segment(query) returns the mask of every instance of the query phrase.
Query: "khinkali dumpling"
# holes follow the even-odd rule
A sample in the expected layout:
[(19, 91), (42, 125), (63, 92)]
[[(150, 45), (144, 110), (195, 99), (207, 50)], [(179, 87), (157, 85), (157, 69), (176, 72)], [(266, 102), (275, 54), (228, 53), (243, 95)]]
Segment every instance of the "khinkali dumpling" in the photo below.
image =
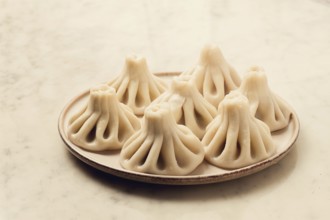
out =
[(131, 109), (118, 101), (116, 94), (115, 89), (106, 85), (101, 85), (91, 89), (88, 104), (78, 113), (71, 118), (69, 122), (68, 137), (72, 142), (82, 148), (92, 151), (112, 150), (121, 149), (124, 142), (140, 128), (140, 121), (133, 113)]
[(122, 149), (120, 156), (121, 165), (126, 169), (145, 173), (165, 175), (186, 175), (193, 171), (204, 160), (204, 149), (199, 139), (192, 133), (190, 129), (183, 125), (177, 125), (171, 112), (167, 103), (166, 103), (152, 105), (146, 108), (144, 116), (144, 121), (140, 130), (134, 134), (131, 138), (127, 140)]
[(238, 91), (233, 91), (228, 94), (220, 104), (218, 110), (219, 114), (208, 126), (202, 142), (205, 146), (205, 157), (207, 161), (216, 166), (221, 168), (230, 169), (240, 168), (258, 162), (267, 158), (274, 154), (276, 149), (272, 139), (270, 131), (267, 125), (253, 116), (249, 110), (249, 104), (247, 98)]
[(264, 72), (263, 68), (256, 66), (252, 66), (249, 70), (243, 80), (239, 90), (248, 98), (250, 105), (250, 109), (253, 115), (264, 122), (268, 125), (271, 131), (275, 131), (284, 128), (288, 125), (291, 113), (291, 112), (287, 105), (269, 89), (266, 75)]
[(142, 116), (144, 112), (145, 107), (147, 106), (162, 93), (166, 90), (166, 84), (162, 80), (151, 73), (148, 68), (145, 57), (127, 56), (124, 68), (121, 74), (116, 78), (107, 84), (115, 88), (119, 101), (129, 106), (137, 116)]
[(219, 104), (226, 94), (235, 89), (240, 85), (240, 78), (235, 70), (227, 62), (221, 52), (218, 46), (214, 45), (206, 45), (201, 52), (200, 59), (198, 65), (192, 70), (182, 73), (184, 75), (193, 75), (198, 89), (207, 101), (217, 108)]
[(217, 112), (216, 108), (204, 99), (202, 95), (199, 92), (196, 86), (192, 80), (192, 76), (188, 75), (182, 75), (178, 77), (174, 77), (171, 87), (169, 91), (164, 93), (158, 98), (155, 101), (155, 103), (167, 102), (170, 104), (171, 110), (175, 117), (177, 122), (186, 126), (191, 129), (196, 136), (201, 139), (205, 132), (206, 127), (213, 119), (216, 116)]

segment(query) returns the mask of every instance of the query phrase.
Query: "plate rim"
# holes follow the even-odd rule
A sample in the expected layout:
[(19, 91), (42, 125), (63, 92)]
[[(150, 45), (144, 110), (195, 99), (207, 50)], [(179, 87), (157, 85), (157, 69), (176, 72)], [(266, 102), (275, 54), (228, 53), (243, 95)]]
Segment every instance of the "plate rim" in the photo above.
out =
[[(168, 185), (197, 185), (214, 183), (227, 181), (239, 178), (253, 174), (263, 170), (275, 164), (285, 157), (290, 152), (300, 133), (300, 123), (297, 115), (293, 108), (286, 101), (281, 98), (290, 109), (291, 112), (290, 119), (296, 128), (294, 130), (294, 135), (290, 136), (289, 142), (287, 148), (278, 154), (276, 154), (269, 158), (251, 165), (236, 169), (230, 170), (226, 173), (222, 174), (215, 174), (187, 176), (172, 176), (141, 173), (128, 170), (120, 170), (110, 166), (106, 166), (82, 155), (73, 148), (78, 147), (69, 140), (66, 134), (64, 126), (65, 116), (76, 101), (88, 94), (89, 89), (78, 94), (67, 103), (60, 113), (58, 120), (58, 129), (60, 136), (70, 153), (83, 162), (99, 170), (112, 175), (130, 180), (148, 183)], [(154, 74), (158, 76), (177, 76), (182, 72), (159, 72)]]

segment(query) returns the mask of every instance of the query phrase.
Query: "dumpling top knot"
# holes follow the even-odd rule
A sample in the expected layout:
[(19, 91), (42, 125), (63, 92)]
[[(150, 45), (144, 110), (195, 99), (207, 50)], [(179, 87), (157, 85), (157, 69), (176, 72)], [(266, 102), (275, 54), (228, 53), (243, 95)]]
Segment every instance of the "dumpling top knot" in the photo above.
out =
[(268, 87), (268, 81), (266, 76), (265, 71), (262, 67), (255, 65), (253, 66), (252, 66), (248, 69), (246, 74), (243, 79), (241, 86), (247, 89), (251, 89), (253, 88), (259, 90), (266, 89), (262, 87)]
[(174, 78), (171, 85), (171, 91), (175, 93), (177, 93), (184, 97), (190, 96), (190, 95), (194, 93), (194, 88), (197, 88), (193, 85), (192, 78), (192, 77), (188, 75), (181, 75), (183, 76), (175, 77)]
[(200, 56), (199, 64), (204, 66), (207, 65), (218, 65), (222, 63), (226, 63), (226, 61), (218, 46), (213, 44), (208, 44), (204, 46), (201, 51)]
[(233, 91), (228, 94), (227, 94), (225, 98), (220, 104), (218, 108), (218, 112), (221, 112), (223, 108), (223, 106), (226, 106), (226, 110), (228, 110), (228, 112), (235, 110), (245, 109), (248, 108), (249, 104), (248, 99), (239, 92), (237, 91)]
[(160, 104), (150, 106), (146, 108), (144, 118), (145, 116), (145, 120), (146, 125), (150, 131), (151, 132), (156, 134), (166, 132), (168, 129), (171, 130), (171, 126), (174, 126), (176, 123), (174, 117), (171, 117), (170, 109), (169, 108), (167, 104), (168, 103), (158, 103)]
[(93, 87), (90, 90), (90, 96), (92, 97), (103, 96), (107, 96), (112, 97), (116, 96), (116, 90), (114, 88), (110, 87), (109, 86), (105, 84), (101, 84), (101, 85)]
[(123, 72), (125, 72), (128, 74), (129, 74), (131, 80), (137, 79), (147, 81), (148, 79), (148, 74), (150, 71), (147, 64), (146, 58), (141, 56), (135, 55), (128, 55), (126, 58)]

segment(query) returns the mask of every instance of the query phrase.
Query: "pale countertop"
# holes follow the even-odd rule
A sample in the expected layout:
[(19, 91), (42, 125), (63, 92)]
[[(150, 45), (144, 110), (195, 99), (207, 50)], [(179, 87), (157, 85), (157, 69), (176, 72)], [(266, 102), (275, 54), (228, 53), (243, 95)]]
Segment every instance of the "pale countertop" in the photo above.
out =
[[(0, 0), (0, 89), (1, 93), (0, 116), (0, 135), (1, 139), (0, 154), (0, 220), (67, 219), (284, 219), (329, 219), (330, 185), (330, 6), (330, 0), (230, 1), (167, 1), (47, 0), (20, 1), (16, 0)], [(291, 104), (299, 115), (301, 126), (300, 135), (290, 154), (277, 164), (257, 174), (233, 181), (218, 184), (195, 186), (164, 186), (139, 183), (125, 180), (105, 174), (86, 165), (74, 158), (67, 150), (58, 133), (57, 126), (58, 117), (65, 104), (78, 93), (98, 83), (107, 81), (120, 72), (126, 55), (132, 52), (145, 55), (153, 72), (186, 70), (197, 63), (199, 51), (206, 42), (212, 42), (219, 45), (228, 61), (243, 75), (245, 70), (253, 64), (262, 65), (266, 70), (271, 88)]]

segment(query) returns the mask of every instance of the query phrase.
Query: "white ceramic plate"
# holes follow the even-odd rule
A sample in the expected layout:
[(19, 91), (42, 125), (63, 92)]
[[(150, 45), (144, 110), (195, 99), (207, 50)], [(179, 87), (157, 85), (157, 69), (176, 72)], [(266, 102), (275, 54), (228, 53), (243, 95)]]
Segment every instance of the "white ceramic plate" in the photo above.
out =
[[(185, 176), (169, 176), (140, 173), (123, 169), (119, 163), (119, 155), (120, 151), (110, 151), (99, 153), (95, 153), (81, 149), (70, 141), (67, 136), (68, 122), (72, 115), (78, 111), (81, 107), (87, 103), (89, 92), (89, 90), (82, 93), (68, 103), (60, 114), (58, 127), (61, 137), (67, 146), (69, 151), (75, 156), (84, 162), (98, 169), (110, 174), (124, 178), (137, 181), (160, 184), (177, 185), (188, 185), (212, 183), (225, 181), (235, 179), (255, 173), (275, 164), (285, 156), (291, 149), (299, 134), (299, 122), (296, 114), (293, 109), (291, 109), (292, 113), (288, 127), (282, 130), (272, 133), (272, 137), (277, 149), (276, 154), (265, 160), (243, 168), (230, 170), (221, 169), (204, 162), (194, 171), (190, 174)], [(159, 76), (170, 79), (172, 77), (180, 73), (175, 72), (169, 73), (158, 73)]]

